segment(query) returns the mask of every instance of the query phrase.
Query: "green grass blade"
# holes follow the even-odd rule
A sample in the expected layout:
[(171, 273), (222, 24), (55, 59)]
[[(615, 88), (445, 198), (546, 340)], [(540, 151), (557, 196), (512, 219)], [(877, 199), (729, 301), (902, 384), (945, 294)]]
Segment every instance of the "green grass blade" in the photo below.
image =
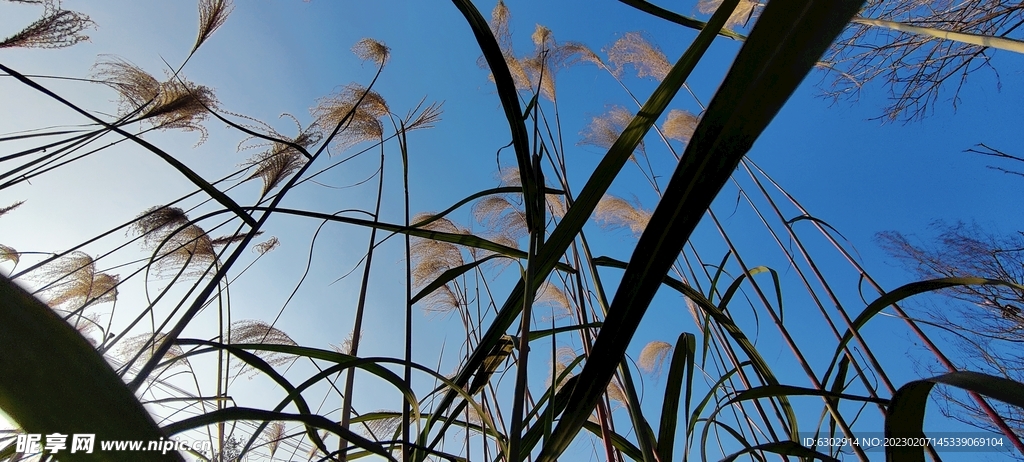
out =
[(117, 126), (111, 125), (100, 119), (12, 69), (0, 64), (0, 69), (18, 80), (50, 97), (109, 129), (135, 142), (158, 156), (203, 190), (219, 203), (235, 214), (251, 227), (256, 227), (256, 220), (247, 213), (233, 200), (175, 158), (161, 149), (137, 136), (125, 131)]
[[(537, 459), (542, 462), (553, 461), (568, 447), (599, 398), (630, 342), (646, 310), (678, 254), (717, 194), (756, 139), (863, 3), (857, 0), (836, 1), (774, 0), (768, 4), (698, 126), (645, 231), (641, 236), (613, 300), (603, 329), (594, 343), (591, 359), (584, 367), (579, 383), (571, 396), (565, 415)], [(725, 20), (719, 13), (730, 13), (737, 3), (725, 1), (710, 21)]]
[(678, 419), (678, 410), (681, 393), (684, 397), (684, 416), (689, 414), (692, 394), (693, 374), (696, 345), (695, 335), (688, 333), (682, 333), (677, 340), (667, 377), (665, 394), (663, 402), (657, 446), (658, 460), (667, 461), (674, 460), (672, 456)]
[(889, 400), (872, 397), (846, 394), (801, 387), (785, 385), (766, 385), (748, 389), (741, 392), (735, 397), (726, 402), (723, 406), (754, 399), (785, 396), (823, 396), (831, 398), (883, 404), (889, 404)]
[(954, 287), (974, 285), (1002, 285), (1018, 290), (1024, 290), (1024, 287), (1013, 283), (991, 279), (964, 277), (953, 277), (949, 278), (940, 278), (910, 283), (886, 293), (867, 306), (864, 310), (851, 324), (851, 328), (846, 331), (839, 342), (829, 367), (823, 377), (829, 377), (844, 349), (853, 338), (853, 330), (859, 330), (870, 320), (884, 309), (909, 297), (923, 293)]
[(347, 429), (336, 423), (322, 416), (314, 414), (290, 414), (259, 409), (239, 407), (232, 407), (209, 412), (174, 423), (163, 428), (171, 435), (195, 428), (218, 423), (244, 420), (268, 422), (273, 421), (298, 421), (309, 427), (326, 430), (344, 438), (358, 447), (383, 457), (391, 461), (398, 462), (383, 446)]
[[(94, 434), (97, 442), (112, 440), (138, 440), (155, 441), (165, 436), (133, 394), (104, 360), (85, 339), (47, 306), (4, 277), (0, 275), (0, 352), (0, 408), (28, 433), (45, 434)], [(92, 454), (81, 452), (59, 454), (62, 461), (143, 461), (184, 460), (177, 454), (118, 452), (103, 453), (96, 448)]]
[[(620, 2), (644, 12), (686, 27), (698, 30), (703, 30), (707, 25), (707, 23), (693, 18), (687, 17), (666, 9), (660, 7), (644, 0), (619, 0)], [(740, 41), (745, 40), (746, 37), (728, 29), (723, 28), (718, 31), (718, 35)]]
[(505, 60), (503, 53), (487, 22), (470, 0), (451, 0), (463, 15), (472, 30), (493, 77), (498, 95), (500, 100), (511, 132), (512, 142), (517, 161), (525, 204), (529, 204), (526, 213), (528, 229), (532, 231), (544, 223), (533, 223), (537, 212), (532, 204), (543, 204), (542, 200), (538, 201), (540, 187), (534, 175), (529, 146), (529, 134), (526, 128), (523, 112), (519, 104), (519, 97), (513, 78)]
[(554, 328), (553, 329), (531, 330), (528, 338), (531, 342), (548, 336), (560, 333), (584, 329), (590, 329), (599, 328), (604, 324), (600, 322), (592, 322), (587, 324), (577, 325), (572, 325)]

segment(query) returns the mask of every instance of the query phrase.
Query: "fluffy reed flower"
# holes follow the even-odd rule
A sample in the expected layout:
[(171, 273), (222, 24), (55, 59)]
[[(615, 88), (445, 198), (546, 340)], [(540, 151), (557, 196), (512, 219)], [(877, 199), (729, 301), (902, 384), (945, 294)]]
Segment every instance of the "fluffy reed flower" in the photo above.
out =
[(559, 380), (555, 385), (556, 392), (560, 390), (567, 383), (569, 379), (575, 375), (572, 371), (566, 372), (568, 365), (576, 359), (577, 355), (575, 351), (571, 347), (564, 346), (556, 348), (554, 363), (553, 377), (547, 377), (546, 385), (550, 387), (555, 378)]
[[(757, 1), (749, 0), (739, 0), (739, 2), (726, 22), (725, 26), (728, 27), (742, 26), (746, 24), (748, 20), (754, 18), (757, 14), (757, 9), (761, 6)], [(721, 5), (723, 0), (699, 0), (697, 7), (698, 11), (705, 14), (713, 14)]]
[(535, 299), (536, 303), (549, 305), (552, 309), (553, 317), (557, 318), (568, 316), (571, 312), (571, 302), (566, 292), (551, 282), (547, 282), (537, 291)]
[[(231, 344), (272, 344), (297, 346), (296, 342), (283, 331), (260, 320), (243, 320), (232, 323), (229, 337)], [(289, 355), (270, 351), (253, 350), (252, 353), (261, 358), (270, 365), (276, 366), (284, 364), (296, 358)]]
[(695, 130), (699, 120), (697, 116), (687, 111), (673, 109), (667, 114), (666, 119), (662, 126), (662, 131), (667, 138), (676, 140), (684, 143), (688, 143)]
[(253, 156), (241, 165), (245, 167), (254, 167), (253, 173), (243, 181), (259, 178), (264, 182), (261, 195), (265, 195), (305, 164), (307, 159), (304, 153), (294, 146), (298, 146), (307, 149), (320, 141), (323, 135), (315, 125), (303, 129), (297, 120), (292, 116), (285, 114), (293, 119), (298, 129), (298, 135), (294, 138), (289, 138), (277, 133), (273, 128), (262, 124), (270, 137), (288, 141), (286, 142), (259, 143), (244, 145), (253, 138), (245, 139), (239, 146), (239, 150), (261, 147), (268, 147), (268, 149)]
[(382, 409), (375, 412), (385, 415), (380, 417), (364, 421), (363, 424), (363, 434), (369, 438), (384, 439), (390, 439), (391, 436), (396, 434), (401, 423), (401, 414)]
[(270, 461), (274, 459), (274, 455), (278, 449), (281, 441), (286, 438), (286, 427), (284, 423), (279, 421), (276, 421), (269, 424), (266, 429), (264, 435), (264, 439), (267, 445), (270, 457)]
[(626, 394), (622, 388), (618, 384), (614, 379), (608, 385), (606, 389), (606, 393), (609, 400), (616, 401), (624, 405), (627, 404), (627, 399)]
[(604, 226), (611, 228), (628, 227), (635, 236), (641, 234), (646, 227), (651, 217), (651, 212), (643, 209), (638, 205), (632, 204), (623, 199), (609, 195), (605, 195), (599, 202), (595, 210), (595, 217), (598, 222)]
[[(609, 149), (632, 120), (634, 116), (632, 112), (625, 108), (620, 106), (613, 106), (603, 115), (594, 117), (588, 125), (581, 133), (582, 139), (578, 144), (585, 145), (591, 145), (605, 149)], [(642, 140), (636, 149), (643, 154), (645, 151), (645, 146)]]
[(521, 211), (506, 197), (499, 195), (484, 197), (473, 206), (473, 215), (476, 220), (483, 224), (489, 231), (516, 239), (523, 237), (527, 234), (526, 217), (525, 213)]
[(433, 128), (436, 123), (441, 120), (442, 108), (443, 102), (436, 102), (432, 103), (425, 108), (422, 108), (422, 100), (414, 109), (410, 110), (403, 122), (406, 132), (421, 129)]
[(234, 8), (230, 0), (200, 0), (199, 5), (199, 28), (196, 42), (192, 50), (194, 52), (219, 28), (225, 23), (229, 15)]
[(216, 109), (218, 103), (212, 90), (206, 86), (198, 85), (181, 78), (170, 77), (168, 81), (161, 82), (135, 65), (119, 58), (111, 58), (98, 62), (94, 67), (93, 76), (120, 93), (119, 116), (137, 112), (136, 120), (145, 120), (158, 129), (181, 129), (187, 131), (195, 131), (200, 133), (200, 143), (204, 142), (208, 135), (207, 130), (200, 124), (208, 118), (208, 111)]
[[(151, 358), (166, 337), (166, 333), (158, 333), (155, 335), (148, 333), (144, 333), (124, 339), (121, 343), (117, 350), (116, 356), (123, 361), (127, 361), (134, 357), (138, 352), (142, 351), (141, 359), (145, 360)], [(163, 361), (168, 361), (183, 355), (185, 351), (178, 345), (172, 345), (162, 358)]]
[(253, 247), (253, 251), (261, 255), (265, 254), (277, 248), (280, 244), (279, 240), (276, 236), (268, 239), (268, 240), (261, 243), (257, 244)]
[(231, 235), (212, 238), (198, 225), (193, 224), (182, 209), (174, 207), (155, 207), (143, 213), (132, 226), (131, 231), (143, 237), (143, 246), (155, 253), (153, 259), (157, 277), (163, 277), (180, 271), (185, 277), (198, 277), (206, 273), (209, 267), (217, 261), (217, 248), (238, 241), (244, 235)]
[(97, 272), (94, 261), (91, 256), (79, 251), (75, 251), (53, 261), (37, 270), (33, 278), (52, 284), (42, 291), (43, 295), (49, 300), (49, 305), (53, 307), (63, 306), (69, 312), (88, 304), (114, 302), (118, 294), (116, 286), (119, 282), (119, 276)]
[[(422, 238), (413, 238), (410, 249), (413, 266), (412, 273), (414, 287), (424, 287), (448, 270), (465, 264), (461, 248), (453, 243)], [(462, 304), (457, 294), (446, 285), (432, 292), (424, 301), (426, 309), (433, 311), (446, 312), (460, 308)], [(446, 218), (440, 218), (423, 225), (417, 227), (429, 230), (450, 233), (467, 234), (468, 230), (462, 228)], [(422, 223), (432, 218), (431, 214), (422, 213), (416, 215), (412, 220), (413, 224)]]
[(643, 348), (639, 357), (638, 364), (641, 370), (656, 377), (659, 376), (665, 363), (674, 348), (670, 343), (662, 341), (652, 341)]
[(636, 71), (639, 78), (651, 77), (658, 81), (664, 80), (672, 66), (662, 51), (656, 46), (651, 43), (639, 32), (628, 32), (617, 40), (607, 52), (609, 61), (614, 64), (616, 74), (621, 75), (626, 65), (631, 65)]
[[(497, 176), (502, 186), (513, 187), (517, 187), (521, 186), (520, 176), (518, 167), (502, 167), (499, 171)], [(567, 211), (567, 207), (565, 201), (561, 196), (553, 194), (546, 194), (545, 199), (548, 210), (552, 216), (560, 218), (564, 216)]]
[(390, 113), (387, 103), (379, 94), (356, 83), (350, 83), (331, 95), (318, 99), (316, 106), (311, 109), (311, 113), (317, 125), (330, 134), (339, 124), (341, 127), (331, 142), (336, 149), (345, 150), (361, 142), (380, 140), (383, 134), (383, 126), (379, 119)]
[[(499, 1), (492, 11), (490, 27), (498, 43), (517, 90), (534, 91), (539, 90), (542, 96), (551, 101), (555, 101), (555, 75), (559, 69), (576, 63), (588, 61), (604, 66), (599, 57), (583, 44), (575, 42), (558, 43), (549, 28), (538, 24), (531, 37), (535, 45), (535, 52), (529, 57), (516, 57), (513, 48), (509, 23), (512, 16), (503, 1)], [(488, 67), (486, 62), (482, 56), (478, 63), (482, 69)], [(489, 77), (493, 82), (493, 74)]]
[(16, 209), (21, 206), (24, 202), (25, 201), (19, 201), (9, 206), (4, 207), (0, 207), (0, 216), (2, 216)]
[(88, 40), (88, 36), (81, 34), (86, 29), (96, 25), (87, 16), (77, 12), (60, 9), (59, 2), (48, 0), (39, 2), (19, 1), (23, 3), (39, 3), (44, 5), (44, 13), (42, 17), (19, 32), (7, 38), (0, 42), (0, 48), (64, 48)]
[(1, 244), (0, 245), (0, 262), (10, 261), (16, 265), (20, 262), (20, 254), (14, 248)]
[(387, 61), (390, 55), (390, 48), (381, 42), (370, 38), (363, 38), (356, 43), (351, 49), (354, 54), (362, 60), (375, 62), (379, 66), (383, 66)]

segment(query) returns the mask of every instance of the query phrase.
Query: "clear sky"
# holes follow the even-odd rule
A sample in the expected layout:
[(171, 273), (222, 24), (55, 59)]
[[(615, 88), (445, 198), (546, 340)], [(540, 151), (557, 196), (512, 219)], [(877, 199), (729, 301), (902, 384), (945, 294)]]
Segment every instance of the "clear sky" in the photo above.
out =
[[(495, 153), (510, 140), (494, 87), (477, 63), (480, 52), (467, 25), (451, 2), (236, 1), (233, 14), (185, 67), (186, 78), (214, 89), (223, 109), (265, 121), (286, 135), (295, 127), (282, 113), (294, 114), (305, 127), (310, 121), (309, 109), (321, 97), (350, 82), (369, 83), (375, 68), (351, 55), (350, 46), (368, 36), (390, 45), (392, 56), (375, 88), (386, 98), (393, 112), (403, 115), (421, 100), (444, 102), (443, 120), (433, 129), (409, 134), (412, 212), (442, 210), (471, 193), (498, 185)], [(1017, 154), (1024, 94), (1019, 56), (995, 51), (991, 62), (1000, 74), (980, 69), (964, 84), (955, 107), (947, 90), (932, 115), (920, 122), (883, 124), (876, 119), (889, 96), (879, 83), (867, 83), (858, 102), (819, 99), (823, 74), (814, 71), (748, 154), (813, 213), (843, 234), (866, 268), (889, 290), (912, 280), (912, 275), (878, 247), (875, 234), (892, 230), (928, 239), (935, 220), (975, 222), (997, 233), (1015, 233), (1022, 225), (1015, 201), (1023, 180), (987, 168), (988, 159), (962, 152), (980, 142)], [(66, 248), (192, 190), (191, 184), (147, 151), (124, 144), (0, 193), (0, 207), (25, 199), (24, 206), (0, 219), (0, 242), (22, 251), (52, 252)], [(316, 221), (284, 217), (271, 220), (265, 234), (281, 238), (281, 248), (267, 255), (231, 289), (234, 318), (271, 321), (302, 344), (324, 348), (341, 342), (349, 333), (361, 269), (333, 283), (358, 265), (366, 247), (367, 230), (339, 225), (325, 227), (317, 239), (308, 277), (285, 310), (281, 310), (305, 268)], [(194, 40), (196, 10), (192, 2), (66, 1), (62, 7), (88, 14), (97, 25), (87, 42), (63, 50), (0, 49), (0, 62), (26, 74), (85, 77), (100, 54), (119, 55), (158, 77), (184, 59)], [(582, 41), (600, 54), (624, 33), (643, 30), (674, 62), (697, 33), (649, 16), (612, 0), (523, 1), (509, 1), (516, 53), (530, 53), (535, 23), (550, 27), (558, 40)], [(575, 193), (603, 154), (600, 148), (577, 144), (587, 123), (613, 106), (636, 107), (615, 81), (594, 65), (582, 65), (558, 71), (559, 117)], [(362, 352), (372, 356), (400, 356), (404, 287), (402, 251), (396, 242), (375, 257)], [(371, 207), (377, 180), (343, 189), (373, 176), (379, 152), (373, 151), (296, 190), (283, 205), (326, 212)], [(210, 180), (231, 172), (255, 151), (235, 152), (241, 136), (209, 120), (210, 139), (196, 147), (197, 133), (161, 132), (145, 135)], [(789, 285), (799, 282), (731, 185), (726, 187), (713, 209), (732, 234), (748, 266), (771, 265)], [(0, 134), (86, 120), (7, 78), (0, 78)], [(457, 316), (417, 311), (415, 359), (446, 374), (456, 369), (464, 335)], [(929, 373), (926, 355), (897, 320), (879, 318), (870, 328), (897, 385)], [(629, 350), (634, 356), (650, 340), (674, 341), (678, 333), (696, 329), (675, 295), (662, 291)], [(811, 351), (814, 369), (821, 374), (834, 347), (815, 348), (821, 322), (796, 285), (785, 288), (787, 325), (806, 334), (800, 346)], [(689, 80), (694, 93), (707, 105), (740, 44), (720, 37)], [(97, 113), (116, 113), (116, 93), (101, 85), (44, 80), (52, 90)], [(758, 348), (790, 384), (810, 386), (762, 313)], [(401, 167), (397, 145), (386, 148), (384, 221), (402, 221)], [(609, 191), (653, 210), (658, 197), (631, 162)], [(595, 224), (588, 227), (597, 254), (628, 260), (635, 239), (628, 231), (603, 229)], [(0, 37), (9, 35), (34, 19), (40, 8), (3, 1), (0, 6)], [(359, 381), (357, 410), (397, 407), (393, 394), (377, 393), (371, 380)], [(709, 261), (718, 262), (726, 252), (714, 230), (705, 222), (693, 239)], [(648, 137), (648, 153), (663, 186), (675, 163), (659, 140)], [(139, 287), (122, 291), (114, 331), (145, 298)], [(857, 313), (856, 279), (838, 263), (828, 263), (843, 279), (843, 294)], [(261, 379), (235, 381), (239, 395), (257, 400), (270, 386)], [(627, 74), (623, 81), (642, 102), (656, 84)], [(494, 283), (495, 299), (503, 301), (517, 271), (513, 265)], [(241, 204), (252, 204), (260, 192), (255, 181), (230, 193)], [(664, 383), (648, 379), (645, 405), (657, 410)], [(700, 112), (695, 100), (682, 91), (669, 108)], [(215, 313), (188, 334), (200, 338), (216, 332)], [(120, 232), (88, 249), (93, 254), (113, 247), (125, 234)], [(664, 6), (704, 18), (690, 2), (666, 2)], [(618, 269), (601, 273), (611, 289), (618, 283)], [(452, 217), (468, 227), (472, 219), (466, 207)], [(111, 268), (134, 254), (124, 253), (99, 267)], [(26, 144), (0, 143), (3, 156)], [(514, 164), (508, 149), (499, 156), (503, 167)], [(882, 431), (875, 412), (864, 421)], [(588, 460), (589, 444), (573, 446)], [(476, 2), (486, 16), (494, 3)], [(934, 420), (935, 428), (964, 428)], [(167, 282), (155, 280), (148, 287), (156, 291)], [(813, 427), (818, 415), (809, 415), (804, 424)], [(315, 369), (301, 363), (296, 374)], [(539, 378), (547, 362), (538, 358)], [(324, 167), (348, 153), (321, 162)]]

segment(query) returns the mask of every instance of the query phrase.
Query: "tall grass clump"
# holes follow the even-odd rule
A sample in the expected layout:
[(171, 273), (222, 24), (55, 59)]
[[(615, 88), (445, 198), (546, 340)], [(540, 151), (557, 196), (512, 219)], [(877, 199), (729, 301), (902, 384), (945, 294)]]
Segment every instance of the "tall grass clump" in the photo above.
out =
[[(706, 22), (639, 1), (620, 2), (649, 21), (671, 21), (690, 38), (678, 57), (662, 50), (647, 33), (625, 31), (602, 51), (582, 42), (558, 41), (550, 28), (536, 24), (523, 54), (510, 8), (499, 0), (488, 17), (470, 0), (453, 0), (451, 29), (479, 55), (480, 73), (458, 91), (482, 93), (491, 106), (472, 108), (474, 121), (497, 122), (500, 130), (453, 136), (442, 149), (422, 129), (446, 130), (447, 105), (407, 93), (423, 85), (405, 66), (417, 60), (375, 38), (358, 38), (341, 60), (358, 81), (314, 88), (323, 92), (274, 119), (263, 118), (269, 95), (243, 97), (243, 86), (200, 84), (183, 75), (210, 77), (219, 34), (232, 34), (232, 15), (250, 8), (224, 0), (200, 0), (197, 36), (158, 77), (127, 59), (101, 53), (85, 77), (35, 74), (30, 63), (4, 57), (7, 48), (64, 47), (83, 41), (90, 19), (43, 0), (44, 17), (0, 43), (2, 85), (52, 105), (62, 115), (0, 135), (0, 191), (3, 228), (39, 229), (39, 240), (0, 242), (0, 406), (16, 429), (0, 435), (0, 460), (348, 460), (352, 459), (549, 461), (582, 458), (655, 461), (710, 459), (870, 459), (864, 448), (817, 445), (815, 437), (854, 438), (877, 431), (893, 437), (924, 436), (926, 401), (936, 383), (963, 389), (1011, 447), (1024, 448), (989, 400), (1021, 406), (1024, 384), (956, 368), (926, 329), (899, 306), (908, 297), (941, 289), (995, 286), (1024, 291), (1013, 282), (971, 277), (935, 277), (886, 290), (865, 270), (837, 233), (746, 155), (830, 46), (866, 5), (856, 0), (700, 1), (691, 9), (709, 17)], [(27, 434), (95, 434), (98, 441), (173, 438), (207, 442), (208, 451), (84, 453), (20, 446)], [(908, 378), (867, 325), (883, 314), (898, 317), (899, 335), (913, 335), (946, 370), (940, 376)], [(610, 84), (601, 116), (576, 110), (566, 82), (581, 73)], [(728, 49), (736, 53), (713, 93), (689, 85)], [(940, 447), (886, 448), (888, 459), (936, 457)], [(267, 86), (279, 71), (311, 76), (323, 71), (262, 62)], [(56, 194), (68, 211), (29, 210)], [(0, 109), (30, 120), (33, 108), (18, 103)], [(95, 198), (107, 183), (126, 186), (110, 198)], [(95, 183), (70, 181), (81, 171), (97, 175)], [(94, 109), (93, 92), (103, 95), (108, 107)]]

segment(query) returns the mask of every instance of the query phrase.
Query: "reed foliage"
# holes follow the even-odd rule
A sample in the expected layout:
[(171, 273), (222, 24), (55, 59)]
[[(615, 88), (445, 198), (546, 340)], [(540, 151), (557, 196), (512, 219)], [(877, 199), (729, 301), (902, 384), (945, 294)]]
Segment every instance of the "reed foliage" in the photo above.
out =
[[(68, 76), (33, 75), (5, 64), (2, 48), (71, 46), (92, 21), (44, 0), (43, 18), (0, 43), (0, 70), (7, 85), (44, 97), (79, 119), (78, 124), (0, 135), (0, 187), (3, 227), (52, 226), (19, 220), (18, 193), (106, 154), (122, 143), (168, 168), (145, 178), (157, 189), (163, 180), (191, 188), (57, 251), (0, 244), (0, 407), (19, 428), (0, 437), (0, 460), (347, 460), (351, 459), (552, 461), (594, 457), (606, 460), (869, 459), (863, 448), (808, 445), (808, 437), (856, 437), (866, 431), (919, 437), (929, 394), (936, 383), (961, 388), (1011, 446), (1024, 447), (987, 400), (1021, 406), (1023, 384), (957, 369), (921, 326), (899, 306), (907, 297), (938, 290), (1024, 290), (1011, 281), (944, 275), (885, 291), (860, 264), (836, 233), (745, 155), (850, 21), (866, 11), (862, 0), (707, 0), (693, 6), (707, 22), (636, 0), (621, 2), (658, 21), (671, 20), (693, 37), (679, 58), (671, 59), (642, 32), (625, 32), (602, 53), (584, 43), (556, 40), (553, 31), (538, 24), (525, 54), (517, 50), (511, 9), (499, 0), (488, 16), (469, 0), (451, 1), (464, 21), (450, 24), (481, 52), (479, 84), (488, 86), (501, 110), (480, 109), (479, 116), (504, 122), (496, 171), (472, 173), (494, 179), (495, 187), (476, 190), (446, 184), (462, 198), (441, 211), (419, 211), (424, 159), (450, 170), (464, 169), (457, 152), (484, 148), (460, 144), (443, 153), (418, 150), (417, 130), (444, 126), (442, 103), (422, 100), (407, 110), (386, 101), (379, 80), (402, 55), (376, 39), (362, 38), (350, 49), (364, 64), (364, 81), (344, 84), (283, 118), (295, 126), (282, 135), (271, 121), (229, 111), (209, 87), (184, 79), (183, 73), (243, 5), (226, 0), (200, 0), (195, 44), (161, 80), (124, 58), (102, 55), (74, 92), (55, 84)], [(180, 453), (19, 451), (19, 436), (94, 432), (99, 440), (153, 440), (172, 437), (207, 441), (211, 450)], [(865, 327), (883, 312), (900, 320), (888, 327), (915, 336), (948, 371), (907, 383)], [(622, 86), (605, 114), (594, 117), (559, 108), (559, 73), (588, 72)], [(233, 169), (217, 170), (161, 132), (182, 130), (233, 137), (239, 149), (256, 152)], [(717, 41), (743, 41), (715, 94), (700, 95), (687, 84)], [(112, 92), (113, 108), (89, 110), (77, 98), (96, 89)], [(936, 447), (886, 449), (894, 461), (940, 456)], [(598, 151), (596, 168), (583, 170), (575, 159), (582, 150)], [(716, 213), (728, 208), (754, 225), (735, 228)], [(578, 135), (562, 132), (562, 121), (572, 116), (586, 126)], [(282, 252), (302, 262), (300, 271), (283, 271)], [(612, 182), (631, 175), (642, 188), (622, 190)], [(295, 332), (285, 326), (293, 315), (312, 324)], [(766, 347), (791, 352), (783, 361), (765, 356)], [(657, 85), (642, 98), (634, 77)], [(370, 173), (356, 182), (341, 174), (346, 168)], [(85, 192), (65, 200), (93, 207)], [(333, 291), (332, 282), (351, 283), (348, 295)], [(714, 202), (721, 193), (736, 197), (727, 207)], [(379, 317), (386, 319), (386, 330), (366, 327)], [(324, 271), (320, 260), (345, 261)], [(339, 323), (324, 313), (345, 313)]]

